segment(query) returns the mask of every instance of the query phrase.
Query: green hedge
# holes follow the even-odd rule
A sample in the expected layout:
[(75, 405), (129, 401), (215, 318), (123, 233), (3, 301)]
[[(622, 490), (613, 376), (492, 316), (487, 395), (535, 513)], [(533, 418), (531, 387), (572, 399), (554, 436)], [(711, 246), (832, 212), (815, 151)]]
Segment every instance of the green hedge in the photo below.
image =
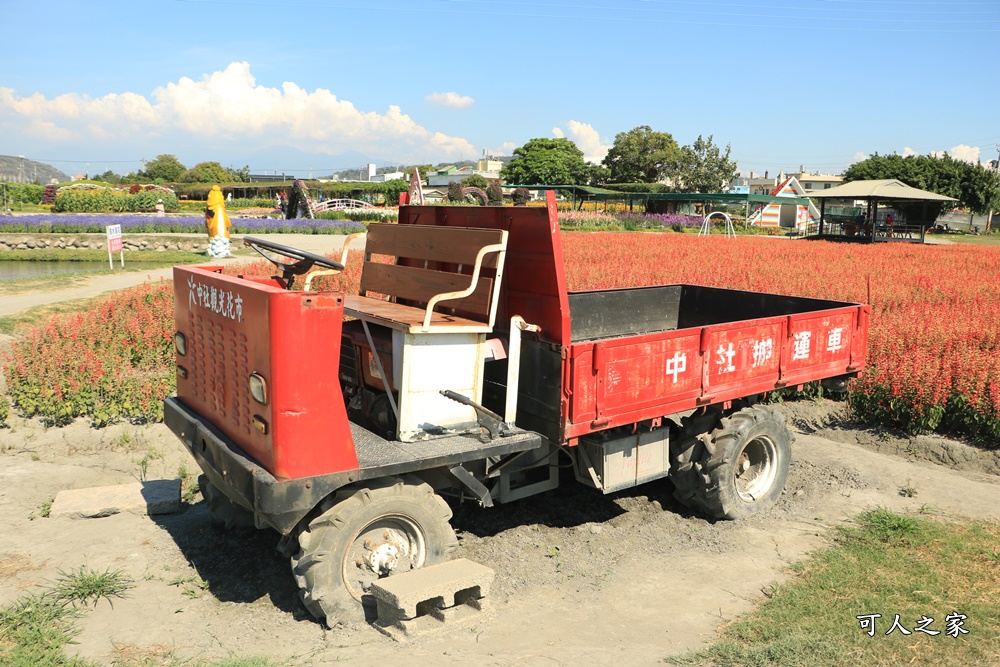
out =
[[(394, 205), (398, 203), (399, 194), (408, 190), (410, 181), (401, 179), (382, 182), (322, 182), (311, 180), (304, 181), (310, 197), (316, 201), (321, 191), (324, 199), (335, 199), (346, 198), (362, 200), (374, 204)], [(268, 192), (270, 197), (279, 192), (291, 192), (293, 181), (282, 182), (238, 183), (218, 184), (224, 192), (239, 190), (243, 192), (256, 190), (257, 193)], [(195, 183), (179, 183), (170, 185), (179, 198), (205, 201), (213, 184)], [(271, 198), (267, 205), (273, 205), (275, 199)], [(232, 207), (233, 203), (227, 202), (227, 207)]]
[(5, 189), (6, 191), (6, 202), (0, 202), (4, 208), (16, 203), (40, 204), (44, 194), (44, 186), (31, 183), (5, 183), (4, 187), (0, 187), (0, 197), (2, 197)]
[(176, 211), (179, 206), (176, 196), (158, 189), (140, 190), (133, 194), (128, 189), (108, 188), (99, 188), (95, 189), (64, 189), (57, 193), (52, 212), (98, 213), (149, 212), (154, 210), (158, 200), (162, 199), (166, 211)]

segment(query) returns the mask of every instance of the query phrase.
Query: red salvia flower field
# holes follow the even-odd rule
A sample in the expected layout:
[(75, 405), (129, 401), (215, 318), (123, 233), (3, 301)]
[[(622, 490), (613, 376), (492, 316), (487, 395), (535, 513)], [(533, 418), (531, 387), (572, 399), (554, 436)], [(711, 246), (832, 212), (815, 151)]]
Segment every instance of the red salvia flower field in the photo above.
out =
[(870, 303), (873, 307), (869, 347), (869, 371), (851, 387), (851, 404), (859, 417), (912, 431), (930, 430), (941, 427), (971, 434), (988, 446), (996, 447), (1000, 432), (1000, 294), (994, 281), (1000, 270), (1000, 249), (959, 244), (940, 246), (893, 243), (862, 245), (752, 237), (731, 239), (674, 234), (596, 233), (563, 235), (563, 243), (568, 284), (571, 291), (670, 283), (687, 283)]
[[(865, 420), (914, 431), (943, 429), (965, 433), (994, 448), (1000, 438), (1000, 295), (993, 281), (1000, 272), (1000, 248), (961, 245), (939, 246), (904, 244), (852, 245), (755, 237), (725, 238), (718, 236), (605, 232), (563, 234), (563, 244), (569, 289), (582, 290), (674, 283), (688, 283), (871, 303), (873, 307), (867, 374), (851, 385), (850, 404), (855, 414)], [(39, 414), (59, 423), (86, 414), (98, 424), (124, 417), (161, 418), (160, 400), (173, 390), (172, 335), (172, 294), (169, 283), (149, 284), (97, 301), (85, 313), (58, 317), (18, 342), (6, 370), (11, 397), (23, 414)], [(318, 286), (357, 292), (361, 262), (355, 253), (343, 275), (318, 281)], [(273, 271), (269, 263), (227, 267), (227, 272), (266, 275)]]
[(119, 419), (162, 419), (162, 400), (175, 389), (173, 346), (173, 294), (171, 281), (148, 282), (95, 301), (84, 311), (53, 317), (43, 326), (26, 333), (15, 345), (5, 368), (9, 394), (21, 413), (27, 416), (38, 415), (55, 424), (64, 424), (80, 416), (89, 416), (97, 427)]

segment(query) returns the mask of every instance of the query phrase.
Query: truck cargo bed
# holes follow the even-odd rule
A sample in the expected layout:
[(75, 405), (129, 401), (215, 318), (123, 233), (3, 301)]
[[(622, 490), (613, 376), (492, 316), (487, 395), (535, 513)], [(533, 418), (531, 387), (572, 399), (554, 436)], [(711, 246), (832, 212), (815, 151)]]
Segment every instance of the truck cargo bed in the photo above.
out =
[(568, 440), (597, 431), (733, 400), (825, 378), (855, 375), (864, 369), (870, 307), (853, 303), (690, 285), (661, 286), (568, 293), (570, 332), (569, 368), (563, 386), (568, 409), (563, 415), (561, 438)]
[(798, 314), (854, 305), (849, 303), (802, 297), (690, 285), (663, 285), (645, 287), (573, 292), (568, 293), (571, 322), (571, 340), (575, 342), (713, 325), (769, 317)]

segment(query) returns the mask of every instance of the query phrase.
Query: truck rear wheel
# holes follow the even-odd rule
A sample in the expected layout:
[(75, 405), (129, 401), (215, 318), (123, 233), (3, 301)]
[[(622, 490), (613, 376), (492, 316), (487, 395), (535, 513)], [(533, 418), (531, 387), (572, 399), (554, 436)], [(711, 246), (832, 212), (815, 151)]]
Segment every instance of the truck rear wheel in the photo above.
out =
[(448, 505), (429, 485), (411, 477), (378, 480), (364, 488), (343, 489), (325, 503), (321, 513), (310, 521), (298, 536), (299, 552), (290, 560), (303, 604), (311, 614), (331, 627), (341, 622), (365, 621), (365, 605), (372, 609), (366, 590), (378, 579), (447, 560), (457, 547), (457, 539), (449, 522), (453, 514)]
[(215, 523), (227, 529), (254, 527), (255, 525), (253, 513), (235, 504), (221, 491), (210, 482), (205, 475), (199, 475), (198, 480), (199, 488)]
[(683, 436), (673, 458), (671, 477), (674, 481), (676, 497), (689, 506), (715, 518), (737, 519), (761, 512), (773, 506), (783, 490), (789, 470), (793, 437), (786, 427), (783, 415), (764, 405), (746, 408), (719, 420), (716, 428), (709, 433), (695, 434), (688, 430)]

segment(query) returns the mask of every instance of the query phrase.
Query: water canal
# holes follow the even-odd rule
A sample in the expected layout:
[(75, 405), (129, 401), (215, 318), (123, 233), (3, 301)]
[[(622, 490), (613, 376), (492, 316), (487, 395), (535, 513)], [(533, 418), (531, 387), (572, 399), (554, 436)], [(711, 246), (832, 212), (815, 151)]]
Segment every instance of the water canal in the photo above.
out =
[[(5, 281), (42, 278), (61, 275), (71, 275), (112, 273), (107, 262), (75, 261), (31, 261), (13, 260), (11, 261), (0, 261), (0, 281)], [(126, 261), (125, 269), (122, 269), (117, 256), (114, 263), (114, 271), (120, 272), (124, 270), (142, 270), (163, 268), (172, 265), (171, 263), (140, 261)]]

